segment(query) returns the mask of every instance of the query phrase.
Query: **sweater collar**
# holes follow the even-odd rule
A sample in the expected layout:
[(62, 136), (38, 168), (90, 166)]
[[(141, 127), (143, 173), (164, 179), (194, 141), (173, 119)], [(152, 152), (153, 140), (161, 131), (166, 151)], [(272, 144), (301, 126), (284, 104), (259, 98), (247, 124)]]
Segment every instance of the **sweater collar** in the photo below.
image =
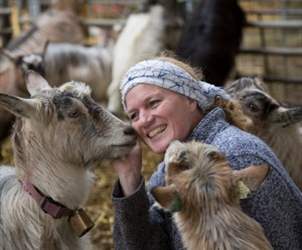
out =
[(196, 139), (208, 144), (212, 143), (213, 140), (217, 133), (226, 127), (228, 124), (225, 120), (225, 115), (224, 111), (220, 108), (216, 107), (218, 108), (215, 108), (205, 115), (193, 130), (191, 134), (187, 139), (188, 141)]

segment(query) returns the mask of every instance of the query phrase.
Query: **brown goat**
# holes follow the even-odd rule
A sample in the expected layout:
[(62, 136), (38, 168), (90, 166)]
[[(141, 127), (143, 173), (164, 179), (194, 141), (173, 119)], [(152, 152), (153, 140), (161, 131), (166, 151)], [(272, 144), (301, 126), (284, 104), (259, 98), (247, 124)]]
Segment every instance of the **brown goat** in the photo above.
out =
[(269, 93), (264, 83), (257, 78), (253, 78), (243, 77), (229, 85), (226, 90), (232, 97), (240, 102), (244, 114), (250, 118), (252, 122), (252, 124), (247, 130), (258, 136), (270, 146), (281, 161), (298, 187), (302, 190), (302, 156), (301, 152), (302, 142), (301, 125), (298, 123), (302, 121), (302, 106), (298, 107), (287, 107), (272, 97)]
[(131, 126), (121, 121), (105, 110), (92, 99), (90, 95), (91, 91), (87, 85), (79, 82), (69, 82), (58, 88), (51, 88), (45, 79), (36, 73), (30, 72), (27, 77), (27, 84), (28, 90), (31, 95), (30, 99), (0, 93), (0, 105), (18, 117), (13, 135), (13, 144), (15, 168), (0, 166), (0, 249), (11, 250), (64, 250), (71, 249), (76, 250), (89, 249), (89, 242), (87, 237), (77, 238), (84, 234), (91, 226), (81, 208), (88, 198), (94, 175), (91, 170), (104, 159), (123, 157), (136, 144), (136, 136)]
[(255, 250), (273, 249), (265, 236), (262, 227), (255, 220), (243, 213), (240, 207), (239, 202), (242, 191), (238, 186), (242, 182), (251, 190), (256, 190), (258, 186), (262, 183), (269, 170), (268, 166), (251, 166), (245, 169), (233, 172), (225, 158), (214, 146), (196, 142), (182, 143), (176, 141), (171, 143), (165, 154), (165, 163), (167, 168), (166, 177), (166, 182), (167, 186), (154, 188), (152, 192), (155, 198), (162, 207), (176, 211), (173, 216), (176, 224), (181, 234), (184, 245), (188, 250), (232, 250), (236, 249)]

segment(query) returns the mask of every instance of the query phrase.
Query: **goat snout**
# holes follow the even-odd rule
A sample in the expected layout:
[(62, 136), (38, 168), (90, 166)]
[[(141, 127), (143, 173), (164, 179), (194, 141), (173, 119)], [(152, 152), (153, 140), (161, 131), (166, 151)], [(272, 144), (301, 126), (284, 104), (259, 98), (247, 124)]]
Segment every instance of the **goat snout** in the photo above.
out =
[(130, 125), (128, 126), (124, 129), (124, 134), (127, 135), (131, 135), (129, 136), (134, 135), (136, 135), (136, 132)]

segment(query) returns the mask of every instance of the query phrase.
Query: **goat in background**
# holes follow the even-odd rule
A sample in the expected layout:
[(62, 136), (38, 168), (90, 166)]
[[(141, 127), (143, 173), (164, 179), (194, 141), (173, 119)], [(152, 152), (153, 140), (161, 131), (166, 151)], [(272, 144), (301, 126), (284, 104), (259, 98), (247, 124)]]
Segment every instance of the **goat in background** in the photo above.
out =
[(151, 8), (149, 13), (132, 14), (128, 17), (126, 25), (119, 36), (114, 47), (113, 54), (112, 77), (112, 81), (109, 86), (107, 93), (108, 97), (108, 110), (116, 114), (122, 114), (122, 110), (119, 86), (123, 76), (129, 68), (139, 61), (156, 56), (163, 48), (164, 21), (163, 17), (164, 13), (163, 7), (158, 5)]
[(272, 97), (269, 93), (264, 83), (257, 78), (244, 77), (235, 81), (226, 87), (226, 90), (232, 97), (240, 102), (244, 114), (252, 120), (252, 124), (249, 128), (248, 131), (256, 135), (266, 142), (272, 149), (281, 161), (291, 177), (299, 188), (302, 190), (302, 153), (301, 155), (302, 141), (301, 124), (298, 123), (302, 121), (302, 106), (298, 107), (287, 107)]
[(166, 176), (165, 175), (166, 186), (153, 188), (151, 192), (159, 204), (164, 208), (174, 212), (173, 217), (182, 237), (184, 245), (188, 250), (196, 250), (205, 249), (218, 250), (222, 249), (229, 250), (237, 249), (254, 250), (264, 250), (273, 249), (264, 234), (263, 229), (260, 224), (243, 212), (240, 207), (240, 195), (244, 196), (238, 185), (241, 180), (250, 190), (255, 191), (265, 178), (270, 168), (264, 165), (247, 167), (246, 169), (235, 171), (232, 170), (224, 156), (214, 146), (196, 142), (182, 143), (176, 140), (170, 144), (165, 154)]
[[(11, 60), (10, 64), (0, 76), (0, 91), (4, 93), (23, 97), (28, 95), (24, 80), (24, 71), (30, 69), (38, 72), (43, 75), (52, 86), (59, 86), (61, 83), (73, 80), (87, 83), (92, 88), (92, 97), (98, 102), (106, 103), (107, 98), (106, 91), (111, 79), (111, 48), (107, 47), (97, 46), (86, 47), (81, 45), (62, 43), (48, 43), (42, 54), (32, 53), (32, 54), (16, 57), (7, 50), (1, 51), (7, 58)], [(0, 126), (0, 139), (4, 138), (8, 133), (7, 131), (14, 117), (4, 110), (0, 110), (0, 115), (1, 119)]]
[[(18, 37), (14, 39), (4, 48), (11, 58), (21, 58), (33, 53), (41, 54), (46, 46), (47, 42), (52, 42), (56, 43), (61, 42), (78, 43), (83, 44), (88, 31), (86, 30), (78, 16), (79, 8), (83, 2), (83, 0), (52, 0), (51, 8), (44, 12), (34, 21), (32, 26)], [(25, 90), (23, 77), (18, 66), (9, 58), (3, 53), (0, 54), (0, 92), (15, 95), (24, 96), (28, 95)], [(4, 139), (8, 134), (14, 117), (9, 113), (1, 108), (0, 109), (0, 141)]]
[(180, 22), (178, 17), (170, 14), (174, 12), (173, 6), (177, 6), (174, 0), (165, 0), (163, 1), (154, 1), (158, 3), (151, 7), (147, 13), (136, 13), (129, 15), (127, 22), (124, 28), (121, 32), (117, 40), (113, 50), (112, 81), (109, 86), (107, 93), (108, 97), (108, 103), (107, 107), (111, 112), (119, 115), (123, 114), (119, 87), (123, 76), (129, 68), (140, 61), (158, 56), (163, 49), (175, 47), (175, 45), (180, 35), (180, 26), (172, 28), (171, 25)]
[(41, 13), (33, 23), (29, 30), (24, 31), (20, 36), (12, 40), (6, 47), (14, 57), (18, 57), (30, 54), (31, 53), (42, 53), (46, 43), (51, 42), (55, 43), (64, 42), (83, 44), (88, 33), (87, 29), (83, 24), (79, 17), (80, 7), (84, 2), (83, 0), (53, 0), (49, 9)]
[(92, 90), (92, 96), (96, 101), (105, 103), (107, 98), (106, 91), (111, 79), (112, 52), (110, 47), (98, 46), (86, 46), (64, 43), (48, 43), (48, 44), (43, 53), (44, 54), (32, 54), (25, 56), (18, 60), (23, 70), (33, 70), (43, 74), (47, 81), (53, 86), (58, 86), (63, 82), (72, 81), (70, 80), (85, 82)]
[(12, 139), (15, 164), (15, 168), (4, 166), (0, 167), (0, 248), (7, 250), (46, 250), (89, 249), (88, 237), (78, 238), (92, 226), (80, 208), (87, 200), (94, 176), (91, 169), (104, 159), (117, 158), (126, 155), (136, 142), (136, 136), (132, 128), (106, 111), (91, 98), (89, 87), (83, 83), (75, 82), (69, 82), (58, 88), (51, 88), (45, 79), (36, 73), (30, 72), (27, 77), (27, 87), (32, 97), (28, 99), (0, 93), (0, 105), (18, 117), (16, 123)]
[(193, 11), (191, 20), (188, 21), (177, 48), (176, 53), (179, 57), (186, 60), (193, 66), (202, 69), (204, 76), (204, 80), (213, 84), (220, 86), (224, 85), (234, 65), (236, 56), (239, 50), (242, 38), (243, 28), (245, 24), (245, 15), (238, 3), (238, 0), (201, 0)]

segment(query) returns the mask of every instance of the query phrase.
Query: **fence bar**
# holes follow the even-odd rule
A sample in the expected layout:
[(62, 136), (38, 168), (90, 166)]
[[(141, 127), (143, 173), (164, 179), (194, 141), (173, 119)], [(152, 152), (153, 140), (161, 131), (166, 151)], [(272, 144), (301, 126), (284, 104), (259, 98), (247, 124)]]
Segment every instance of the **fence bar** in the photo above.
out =
[(288, 29), (298, 29), (302, 28), (302, 21), (298, 20), (285, 20), (267, 21), (256, 21), (250, 20), (247, 22), (247, 26), (251, 27), (264, 28), (281, 29), (279, 28)]
[(267, 47), (263, 48), (242, 48), (240, 49), (240, 53), (244, 54), (263, 55), (263, 54), (267, 55), (271, 55), (290, 56), (302, 56), (302, 48), (294, 48), (276, 47)]
[(302, 15), (302, 9), (290, 9), (290, 8), (285, 10), (279, 9), (260, 9), (246, 10), (245, 12), (248, 14), (255, 15), (259, 14), (264, 15), (279, 15), (284, 14), (285, 11), (288, 15)]

